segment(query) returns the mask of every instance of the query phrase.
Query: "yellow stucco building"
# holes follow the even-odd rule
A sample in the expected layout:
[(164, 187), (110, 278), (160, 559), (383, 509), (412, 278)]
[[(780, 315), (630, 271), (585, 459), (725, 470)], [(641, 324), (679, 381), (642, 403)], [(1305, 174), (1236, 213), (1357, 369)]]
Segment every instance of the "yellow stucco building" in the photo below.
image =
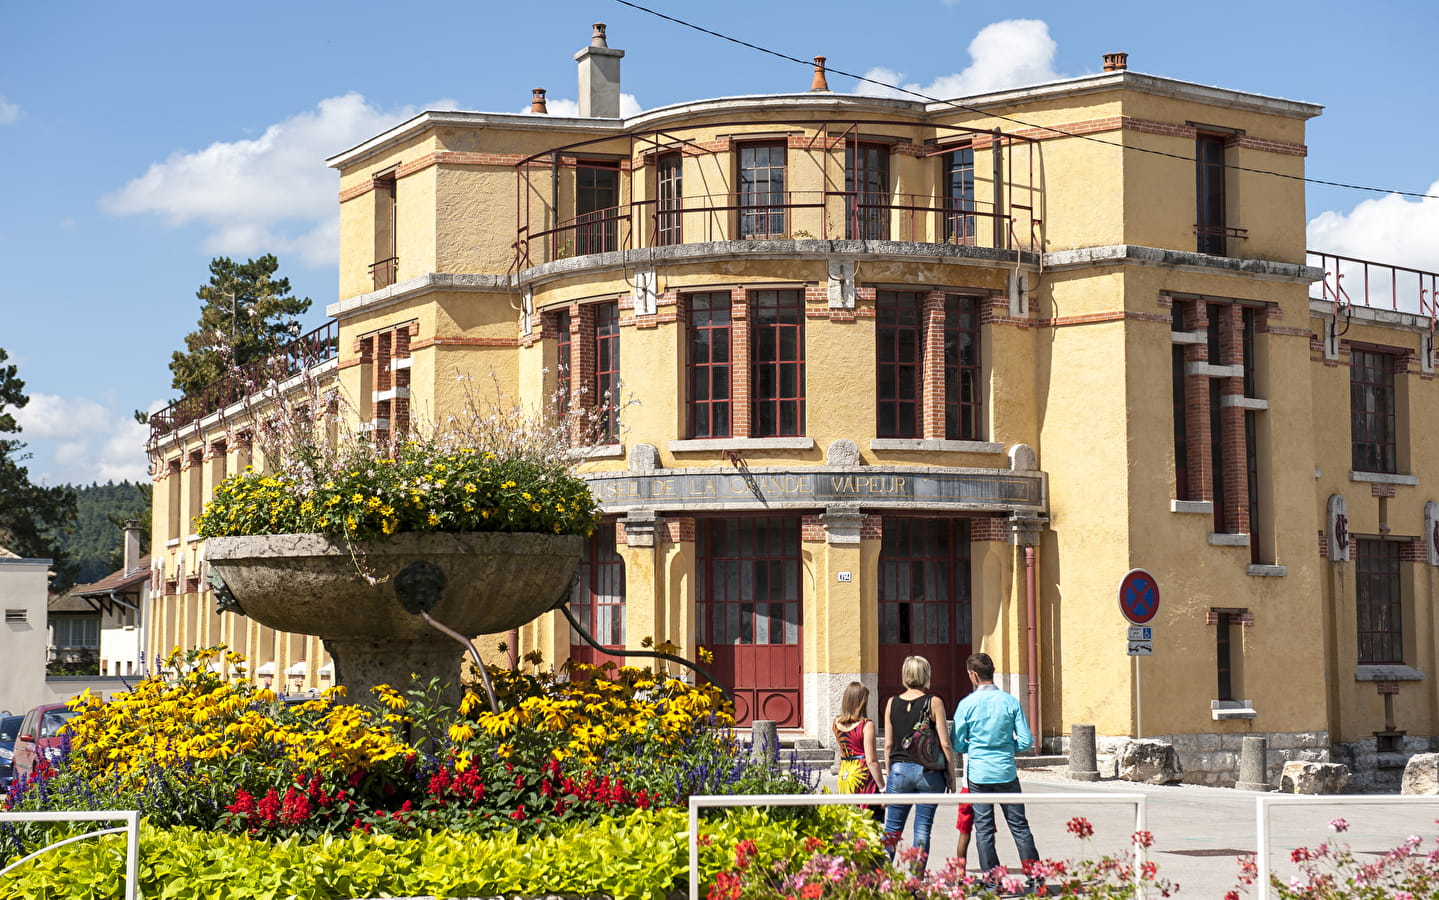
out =
[[(844, 686), (857, 679), (887, 697), (911, 652), (933, 661), (936, 689), (951, 706), (965, 691), (964, 657), (981, 648), (996, 658), (1001, 684), (1028, 704), (1041, 739), (1058, 748), (1074, 723), (1093, 723), (1103, 742), (1139, 735), (1173, 740), (1191, 781), (1233, 783), (1242, 735), (1268, 734), (1273, 759), (1344, 760), (1375, 785), (1439, 732), (1434, 679), (1439, 515), (1432, 498), (1439, 460), (1417, 440), (1419, 422), (1436, 410), (1430, 306), (1379, 312), (1359, 288), (1358, 265), (1305, 250), (1305, 126), (1320, 106), (1135, 73), (1114, 53), (1102, 73), (948, 102), (881, 99), (829, 92), (819, 66), (807, 92), (695, 101), (619, 118), (619, 57), (600, 28), (580, 54), (580, 115), (547, 116), (538, 90), (533, 115), (428, 111), (329, 160), (340, 176), (340, 295), (316, 344), (338, 348), (322, 366), (357, 402), (363, 428), (399, 435), (413, 416), (442, 417), (462, 402), (464, 376), (487, 379), (538, 408), (549, 394), (599, 408), (607, 434), (581, 465), (607, 515), (587, 551), (573, 608), (606, 646), (637, 648), (647, 635), (715, 653), (715, 674), (734, 690), (740, 719), (764, 718), (824, 738)], [(213, 612), (203, 585), (204, 548), (189, 526), (216, 482), (250, 462), (225, 411), (172, 410), (156, 419), (156, 584), (150, 652), (223, 641), (304, 686), (324, 685), (319, 642)], [(1131, 569), (1147, 570), (1160, 591), (1148, 656), (1133, 656), (1119, 586)], [(515, 650), (594, 657), (553, 613), (521, 629)]]

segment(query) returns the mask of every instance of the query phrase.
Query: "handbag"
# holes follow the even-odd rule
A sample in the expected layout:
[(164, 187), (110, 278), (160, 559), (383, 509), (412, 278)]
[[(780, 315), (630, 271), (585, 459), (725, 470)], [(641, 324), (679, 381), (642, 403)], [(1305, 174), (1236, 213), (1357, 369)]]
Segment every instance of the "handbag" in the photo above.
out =
[(928, 695), (926, 695), (921, 715), (914, 725), (911, 733), (904, 738), (900, 745), (912, 761), (929, 770), (946, 771), (949, 767), (947, 757), (937, 734)]

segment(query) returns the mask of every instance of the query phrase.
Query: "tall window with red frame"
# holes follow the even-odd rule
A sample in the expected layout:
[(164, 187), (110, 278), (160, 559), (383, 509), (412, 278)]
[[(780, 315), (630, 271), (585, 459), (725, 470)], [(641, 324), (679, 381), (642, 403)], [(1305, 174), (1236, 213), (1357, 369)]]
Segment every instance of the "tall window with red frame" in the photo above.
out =
[(574, 254), (579, 255), (613, 251), (618, 248), (617, 233), (619, 194), (619, 166), (617, 162), (603, 161), (581, 161), (576, 168), (575, 233)]
[(979, 299), (973, 296), (947, 295), (945, 299), (944, 352), (945, 408), (945, 438), (951, 440), (981, 440), (983, 435), (982, 422), (980, 344), (980, 318)]
[(972, 146), (964, 146), (944, 155), (944, 179), (945, 201), (944, 240), (950, 244), (971, 245), (976, 244), (976, 220), (973, 214), (976, 208), (975, 192), (974, 153)]
[[(609, 649), (622, 650), (625, 644), (626, 588), (624, 561), (617, 551), (617, 529), (613, 522), (600, 524), (585, 543), (578, 571), (578, 581), (571, 595), (571, 609), (575, 617), (598, 643)], [(570, 653), (571, 659), (598, 665), (608, 658), (583, 641), (578, 634), (572, 631)]]
[(786, 163), (787, 149), (784, 141), (744, 144), (739, 149), (739, 201), (740, 238), (783, 238), (786, 234)]
[(751, 434), (755, 437), (802, 436), (805, 428), (805, 359), (804, 304), (802, 292), (797, 290), (752, 291), (752, 376), (751, 381), (752, 401)]
[(562, 419), (567, 416), (570, 406), (570, 398), (572, 386), (571, 317), (569, 310), (562, 310), (553, 314), (552, 323), (555, 331), (556, 351), (556, 391), (555, 404), (558, 417)]
[(921, 378), (923, 345), (921, 323), (921, 295), (914, 292), (878, 291), (877, 296), (876, 340), (877, 412), (877, 436), (881, 438), (912, 438), (921, 436)]
[(1395, 358), (1392, 354), (1379, 351), (1352, 349), (1351, 354), (1351, 406), (1352, 468), (1357, 471), (1392, 474), (1398, 473), (1397, 462), (1395, 416), (1396, 404)]
[(1359, 539), (1356, 545), (1356, 561), (1355, 584), (1358, 664), (1403, 664), (1403, 636), (1400, 543), (1391, 541)]
[(620, 357), (619, 322), (619, 310), (617, 302), (597, 304), (595, 311), (596, 404), (598, 417), (597, 436), (601, 443), (618, 443), (619, 427)]
[(670, 245), (682, 243), (682, 155), (678, 152), (663, 153), (658, 159), (656, 171), (657, 189), (657, 214), (655, 242), (660, 245)]
[(686, 297), (688, 307), (689, 433), (691, 438), (707, 438), (728, 437), (732, 434), (731, 383), (731, 298), (728, 291), (691, 294)]
[(880, 696), (891, 696), (904, 688), (897, 682), (905, 656), (922, 655), (932, 663), (933, 692), (950, 699), (961, 696), (969, 690), (963, 667), (971, 649), (971, 622), (969, 532), (967, 520), (899, 517), (885, 517), (883, 522), (878, 577)]
[(889, 146), (882, 144), (848, 142), (846, 149), (846, 233), (848, 238), (860, 240), (888, 240), (890, 235)]

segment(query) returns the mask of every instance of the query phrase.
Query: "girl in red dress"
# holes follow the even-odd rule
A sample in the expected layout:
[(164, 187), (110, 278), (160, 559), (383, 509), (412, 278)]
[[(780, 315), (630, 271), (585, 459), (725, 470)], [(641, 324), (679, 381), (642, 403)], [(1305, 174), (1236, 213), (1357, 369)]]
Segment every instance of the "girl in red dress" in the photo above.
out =
[[(874, 721), (866, 717), (870, 690), (858, 682), (852, 682), (846, 689), (842, 699), (842, 712), (834, 721), (833, 728), (840, 752), (838, 788), (840, 793), (878, 794), (883, 788), (881, 771), (877, 761)], [(872, 806), (869, 811), (882, 822), (882, 807)]]

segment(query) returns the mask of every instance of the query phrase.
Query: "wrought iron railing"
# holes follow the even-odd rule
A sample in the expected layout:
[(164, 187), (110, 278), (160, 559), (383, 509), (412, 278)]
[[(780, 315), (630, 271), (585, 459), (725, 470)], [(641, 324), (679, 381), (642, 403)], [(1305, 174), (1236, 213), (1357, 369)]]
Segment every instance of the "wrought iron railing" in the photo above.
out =
[(244, 398), (254, 385), (262, 385), (272, 380), (283, 380), (313, 366), (337, 357), (338, 351), (338, 324), (331, 321), (283, 346), (276, 355), (244, 365), (236, 374), (222, 379), (193, 394), (185, 396), (148, 417), (152, 441)]
[(1325, 277), (1311, 287), (1310, 298), (1333, 303), (1337, 308), (1350, 305), (1406, 312), (1429, 318), (1432, 326), (1439, 312), (1439, 273), (1370, 261), (1312, 250), (1307, 253), (1309, 265), (1323, 269)]
[(736, 192), (688, 196), (664, 201), (643, 200), (560, 220), (553, 228), (531, 231), (521, 228), (516, 245), (518, 268), (572, 256), (675, 244), (681, 236), (685, 243), (762, 239), (883, 240), (943, 243), (1011, 250), (1029, 250), (1038, 246), (1039, 220), (1027, 206), (1011, 206), (1008, 212), (998, 212), (987, 202), (941, 200), (928, 195), (835, 191), (784, 191), (757, 196)]

